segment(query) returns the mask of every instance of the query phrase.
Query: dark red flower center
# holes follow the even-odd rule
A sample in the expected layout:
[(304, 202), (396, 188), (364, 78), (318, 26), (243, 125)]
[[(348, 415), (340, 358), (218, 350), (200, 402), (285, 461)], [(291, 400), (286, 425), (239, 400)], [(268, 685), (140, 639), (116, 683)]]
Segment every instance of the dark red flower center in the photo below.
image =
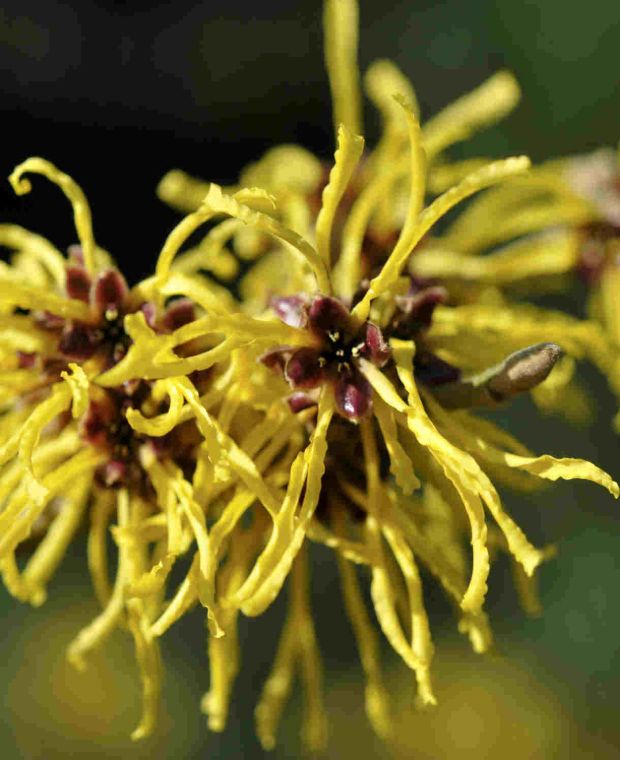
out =
[[(360, 360), (363, 358), (382, 368), (390, 359), (390, 350), (379, 327), (368, 321), (356, 328), (349, 312), (342, 302), (332, 297), (318, 296), (311, 299), (304, 295), (273, 299), (272, 306), (280, 318), (289, 325), (309, 331), (312, 335), (313, 346), (294, 348), (280, 345), (262, 357), (263, 363), (276, 371), (282, 372), (292, 388), (298, 391), (314, 391), (324, 384), (329, 383), (333, 386), (337, 409), (342, 416), (352, 420), (358, 420), (369, 412), (372, 405), (372, 392), (369, 384), (360, 370)], [(298, 411), (316, 400), (311, 394), (305, 397), (297, 393), (292, 396), (292, 408)]]
[[(124, 277), (117, 269), (110, 267), (93, 276), (86, 270), (80, 248), (71, 246), (66, 267), (65, 291), (68, 298), (89, 304), (89, 316), (82, 321), (34, 310), (30, 314), (37, 326), (48, 333), (45, 350), (40, 353), (16, 351), (18, 367), (36, 372), (36, 381), (28, 392), (28, 401), (43, 397), (50, 385), (58, 382), (71, 361), (81, 362), (92, 358), (94, 371), (103, 371), (121, 360), (132, 343), (124, 328), (124, 317), (133, 311), (141, 310), (151, 328), (160, 333), (169, 333), (196, 319), (194, 304), (187, 298), (174, 298), (161, 311), (153, 302), (137, 303), (132, 299)], [(171, 459), (191, 478), (196, 459), (191, 453), (199, 441), (194, 424), (182, 424), (164, 437), (149, 437), (136, 432), (128, 423), (126, 413), (129, 408), (139, 409), (148, 415), (158, 415), (166, 410), (166, 404), (156, 405), (150, 397), (152, 381), (136, 379), (109, 390), (92, 385), (87, 411), (79, 421), (78, 428), (81, 438), (104, 456), (96, 475), (98, 482), (105, 487), (130, 486), (137, 489), (150, 488), (140, 461), (141, 447), (149, 445), (157, 456)], [(204, 392), (211, 376), (211, 370), (192, 373), (191, 378), (200, 392)], [(70, 422), (69, 413), (59, 418), (58, 425), (62, 427)]]

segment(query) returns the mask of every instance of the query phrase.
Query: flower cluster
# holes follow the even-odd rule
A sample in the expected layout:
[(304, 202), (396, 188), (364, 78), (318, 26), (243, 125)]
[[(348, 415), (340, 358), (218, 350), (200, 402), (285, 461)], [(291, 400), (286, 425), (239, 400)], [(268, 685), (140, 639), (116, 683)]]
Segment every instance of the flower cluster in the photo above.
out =
[[(325, 0), (326, 61), (333, 95), (338, 148), (331, 171), (296, 145), (276, 147), (243, 173), (238, 187), (227, 190), (172, 171), (159, 185), (162, 197), (188, 213), (165, 240), (153, 276), (130, 288), (108, 255), (95, 244), (87, 201), (76, 183), (44, 159), (28, 159), (10, 177), (17, 193), (31, 190), (25, 174), (42, 174), (59, 186), (72, 203), (79, 242), (66, 257), (35, 234), (11, 225), (0, 228), (0, 242), (13, 253), (0, 270), (0, 382), (4, 395), (0, 434), (0, 569), (9, 592), (23, 601), (42, 604), (47, 583), (87, 514), (89, 567), (102, 611), (69, 645), (69, 658), (79, 667), (118, 625), (126, 624), (134, 639), (143, 687), (143, 714), (133, 738), (146, 737), (155, 727), (161, 679), (159, 638), (195, 604), (207, 610), (211, 686), (202, 703), (212, 730), (223, 730), (239, 661), (237, 630), (239, 615), (259, 616), (289, 584), (289, 609), (272, 668), (256, 707), (257, 733), (265, 749), (274, 746), (280, 714), (297, 672), (305, 689), (304, 739), (314, 749), (325, 742), (320, 659), (309, 594), (308, 542), (320, 542), (335, 551), (346, 612), (351, 621), (365, 674), (367, 715), (380, 736), (390, 734), (389, 699), (381, 674), (377, 633), (359, 585), (367, 577), (378, 627), (416, 677), (421, 704), (435, 703), (431, 672), (433, 649), (420, 566), (443, 588), (476, 652), (484, 652), (492, 641), (484, 604), (491, 560), (499, 550), (510, 555), (523, 607), (538, 610), (533, 573), (553, 549), (534, 547), (502, 505), (497, 485), (528, 491), (546, 480), (585, 478), (619, 496), (615, 480), (590, 462), (535, 454), (494, 423), (474, 413), (530, 391), (541, 408), (557, 408), (559, 391), (570, 386), (574, 361), (586, 357), (617, 357), (600, 325), (507, 299), (509, 284), (574, 268), (587, 273), (608, 303), (606, 280), (616, 275), (616, 220), (593, 218), (587, 191), (561, 177), (557, 165), (528, 171), (527, 157), (453, 164), (443, 155), (451, 145), (506, 114), (519, 98), (515, 80), (504, 71), (421, 126), (413, 89), (393, 64), (380, 60), (365, 75), (366, 90), (383, 115), (384, 131), (374, 150), (363, 149), (356, 54), (356, 6), (353, 0)], [(238, 300), (208, 277), (234, 278), (240, 258), (247, 261)], [(437, 235), (434, 225), (459, 203), (477, 197)], [(107, 564), (109, 535), (117, 548), (118, 562), (113, 582)], [(204, 224), (209, 228), (201, 244), (188, 250), (187, 241)], [(596, 186), (599, 216), (614, 205)], [(30, 538), (29, 557), (23, 567), (17, 549)], [(584, 247), (596, 245), (605, 251), (595, 261)], [(182, 568), (180, 584), (172, 585), (174, 565)]]

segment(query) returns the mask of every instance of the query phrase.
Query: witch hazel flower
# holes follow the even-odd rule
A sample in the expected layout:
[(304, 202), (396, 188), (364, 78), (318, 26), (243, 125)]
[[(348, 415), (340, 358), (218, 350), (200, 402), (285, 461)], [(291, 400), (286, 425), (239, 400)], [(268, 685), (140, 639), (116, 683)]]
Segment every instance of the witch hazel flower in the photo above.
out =
[(272, 299), (272, 308), (285, 324), (309, 331), (316, 345), (292, 349), (286, 346), (275, 348), (260, 358), (265, 365), (281, 370), (292, 389), (298, 391), (289, 400), (291, 407), (297, 411), (309, 404), (317, 402), (318, 396), (309, 394), (327, 383), (332, 387), (337, 413), (355, 422), (368, 414), (372, 406), (372, 389), (360, 369), (360, 360), (367, 360), (380, 369), (390, 360), (390, 350), (380, 328), (369, 320), (358, 327), (352, 321), (350, 312), (341, 301), (333, 297), (318, 295), (314, 297), (300, 296), (276, 298)]
[[(358, 568), (370, 584), (372, 608), (381, 633), (415, 675), (420, 704), (435, 704), (431, 670), (434, 648), (425, 605), (421, 566), (442, 587), (457, 612), (459, 629), (479, 652), (487, 650), (492, 638), (484, 607), (492, 557), (499, 546), (511, 558), (525, 605), (535, 597), (534, 571), (552, 553), (531, 543), (504, 506), (498, 487), (532, 488), (539, 480), (587, 478), (618, 496), (618, 486), (606, 472), (583, 460), (536, 455), (498, 426), (472, 413), (477, 407), (498, 405), (545, 382), (561, 354), (547, 320), (531, 315), (517, 322), (503, 302), (480, 303), (475, 288), (461, 304), (443, 278), (414, 271), (410, 266), (431, 241), (435, 225), (462, 202), (489, 188), (509, 187), (530, 168), (525, 156), (459, 165), (439, 197), (426, 201), (434, 171), (445, 149), (506, 113), (517, 102), (518, 86), (504, 71), (421, 126), (413, 88), (393, 64), (380, 60), (370, 68), (364, 83), (383, 116), (384, 130), (378, 145), (366, 152), (362, 136), (356, 45), (357, 4), (351, 0), (325, 1), (326, 62), (333, 94), (337, 147), (328, 178), (305, 151), (291, 146), (270, 152), (252, 170), (256, 183), (228, 191), (175, 174), (173, 183), (163, 182), (175, 205), (196, 208), (184, 229), (188, 234), (208, 222), (205, 242), (241, 253), (240, 242), (254, 236), (253, 264), (241, 282), (239, 312), (226, 321), (212, 314), (178, 333), (189, 337), (225, 324), (229, 328), (215, 352), (246, 334), (254, 339), (234, 346), (246, 388), (259, 386), (275, 410), (290, 412), (288, 421), (297, 437), (269, 472), (280, 489), (274, 504), (261, 487), (246, 497), (250, 463), (229, 447), (221, 458), (241, 476), (240, 493), (215, 513), (209, 532), (230, 549), (211, 611), (219, 619), (221, 637), (210, 637), (211, 688), (202, 704), (213, 730), (223, 731), (234, 677), (227, 663), (236, 657), (238, 617), (261, 615), (288, 585), (290, 602), (274, 663), (255, 710), (257, 735), (266, 750), (274, 746), (283, 705), (298, 673), (306, 693), (303, 736), (313, 750), (324, 746), (326, 717), (321, 697), (320, 660), (311, 606), (307, 543), (314, 540), (331, 548), (337, 556), (346, 613), (351, 621), (367, 681), (366, 714), (379, 735), (390, 734), (389, 695), (382, 681), (377, 634), (359, 587)], [(199, 260), (185, 258), (176, 244), (162, 252), (155, 271), (162, 288), (177, 277), (173, 268), (199, 267)], [(149, 356), (151, 335), (136, 333), (136, 349)], [(487, 213), (485, 224), (494, 228), (511, 218)], [(571, 328), (558, 344), (575, 345), (576, 333)], [(275, 429), (266, 451), (283, 440)], [(462, 232), (473, 236), (480, 225), (472, 223)], [(179, 372), (186, 366), (170, 362), (169, 372)], [(130, 368), (131, 351), (121, 365)]]
[[(298, 675), (304, 690), (303, 736), (313, 751), (325, 745), (327, 716), (322, 700), (320, 651), (311, 600), (308, 543), (322, 543), (335, 553), (346, 611), (366, 678), (366, 712), (379, 736), (391, 734), (389, 692), (383, 681), (378, 633), (382, 633), (416, 679), (420, 704), (436, 703), (431, 670), (434, 648), (424, 597), (428, 578), (440, 585), (457, 615), (458, 627), (478, 653), (490, 648), (492, 636), (484, 607), (491, 562), (498, 548), (510, 557), (524, 607), (535, 607), (534, 571), (552, 552), (533, 545), (504, 506), (498, 487), (532, 488), (541, 480), (588, 479), (618, 497), (619, 487), (608, 474), (587, 461), (535, 454), (493, 422), (475, 415), (476, 407), (497, 405), (540, 385), (552, 371), (563, 347), (578, 344), (575, 329), (564, 330), (557, 346), (548, 330), (566, 322), (529, 315), (517, 320), (501, 300), (486, 302), (475, 293), (461, 303), (447, 280), (410, 269), (438, 222), (465, 199), (523, 176), (531, 164), (522, 156), (458, 166), (440, 196), (426, 201), (433, 174), (445, 149), (509, 111), (519, 97), (515, 80), (504, 71), (421, 126), (413, 88), (393, 64), (380, 60), (368, 71), (365, 84), (385, 123), (380, 144), (364, 154), (356, 57), (357, 5), (353, 0), (325, 0), (326, 60), (333, 97), (338, 146), (327, 181), (313, 156), (293, 146), (278, 148), (246, 174), (253, 183), (227, 192), (217, 185), (192, 185), (190, 212), (166, 238), (152, 277), (131, 288), (94, 243), (87, 200), (70, 178), (39, 158), (20, 166), (12, 178), (18, 192), (28, 192), (24, 172), (44, 173), (58, 183), (72, 202), (82, 253), (68, 262), (31, 237), (27, 242), (28, 266), (0, 268), (3, 332), (0, 344), (9, 409), (0, 428), (0, 486), (7, 499), (0, 517), (0, 569), (7, 587), (20, 599), (41, 603), (49, 577), (86, 511), (90, 514), (89, 565), (102, 612), (70, 643), (69, 658), (78, 665), (125, 621), (134, 640), (143, 691), (143, 714), (133, 738), (149, 736), (156, 724), (161, 678), (160, 637), (195, 605), (206, 609), (211, 684), (201, 704), (211, 730), (224, 731), (240, 660), (238, 628), (241, 616), (259, 617), (287, 586), (287, 612), (274, 662), (255, 709), (257, 734), (265, 750), (274, 747), (284, 704)], [(202, 275), (231, 243), (255, 262), (240, 287), (240, 302)], [(49, 503), (64, 500), (40, 546), (22, 571), (14, 556)], [(114, 583), (107, 572), (107, 533), (119, 548)], [(461, 214), (461, 237), (473, 239), (482, 227)], [(210, 226), (198, 250), (181, 251), (203, 224)], [(55, 282), (24, 282), (41, 265)], [(487, 229), (512, 218), (496, 213), (484, 215)], [(360, 584), (369, 584), (370, 610)]]
[[(476, 291), (485, 290), (503, 301), (503, 319), (511, 319), (513, 335), (518, 336), (528, 324), (536, 320), (545, 325), (547, 336), (562, 347), (564, 356), (550, 381), (535, 391), (534, 402), (544, 411), (585, 423), (593, 415), (590, 395), (576, 378), (576, 363), (587, 358), (605, 375), (614, 394), (620, 397), (620, 324), (617, 292), (620, 285), (620, 167), (617, 150), (600, 148), (588, 154), (569, 156), (544, 162), (513, 183), (495, 188), (472, 202), (462, 215), (441, 235), (430, 241), (411, 261), (409, 269), (416, 276), (440, 279), (463, 298), (461, 310), (464, 319), (483, 321), (490, 326), (497, 321), (488, 305), (476, 303)], [(576, 277), (587, 288), (586, 319), (581, 319), (510, 299), (511, 290), (517, 287), (519, 294), (555, 292)], [(439, 170), (445, 181), (456, 168), (448, 166)], [(620, 430), (620, 415), (616, 415), (615, 426)]]
[[(95, 244), (89, 205), (78, 183), (45, 159), (31, 158), (16, 167), (9, 180), (19, 195), (31, 191), (27, 174), (42, 175), (61, 188), (71, 203), (80, 245), (70, 247), (67, 258), (44, 238), (14, 225), (2, 225), (0, 240), (11, 252), (9, 263), (0, 265), (0, 383), (5, 405), (0, 432), (0, 573), (9, 592), (19, 600), (38, 606), (46, 600), (48, 583), (88, 515), (88, 566), (102, 611), (69, 643), (67, 658), (80, 669), (113, 631), (125, 623), (133, 637), (143, 689), (142, 718), (132, 735), (136, 740), (152, 733), (157, 719), (161, 674), (158, 640), (151, 629), (167, 609), (161, 592), (176, 558), (190, 550), (197, 534), (205, 552), (206, 521), (194, 493), (211, 487), (211, 467), (197, 453), (204, 441), (177, 385), (171, 384), (157, 362), (161, 355), (184, 374), (182, 391), (222, 436), (210, 450), (213, 461), (218, 459), (218, 445), (227, 440), (226, 433), (211, 420), (205, 406), (228, 403), (225, 426), (233, 426), (244, 402), (227, 398), (235, 390), (227, 387), (215, 366), (229, 357), (228, 352), (208, 353), (216, 339), (185, 334), (198, 321), (197, 304), (206, 302), (211, 310), (225, 310), (217, 294), (196, 278), (158, 289), (152, 277), (130, 288), (112, 259)], [(109, 535), (113, 535), (118, 557), (115, 579), (108, 574)], [(138, 336), (150, 338), (146, 350), (135, 342)], [(143, 530), (143, 521), (154, 521), (156, 531)], [(251, 422), (259, 422), (262, 414), (251, 409)], [(211, 390), (210, 402), (199, 400)]]

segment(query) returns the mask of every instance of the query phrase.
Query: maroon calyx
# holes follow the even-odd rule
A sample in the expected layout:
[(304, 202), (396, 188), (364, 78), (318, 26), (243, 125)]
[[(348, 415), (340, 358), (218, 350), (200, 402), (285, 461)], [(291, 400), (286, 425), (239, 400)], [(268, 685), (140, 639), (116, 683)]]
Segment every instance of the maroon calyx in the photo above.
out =
[(282, 320), (289, 324), (294, 323), (311, 333), (315, 345), (296, 348), (289, 346), (279, 346), (264, 354), (260, 359), (267, 367), (282, 374), (294, 390), (304, 392), (290, 396), (289, 403), (294, 412), (317, 402), (315, 396), (306, 392), (317, 389), (325, 383), (330, 383), (333, 387), (337, 411), (344, 418), (355, 421), (367, 415), (372, 407), (372, 389), (362, 373), (359, 365), (362, 358), (382, 368), (390, 359), (390, 350), (380, 328), (371, 322), (366, 322), (360, 327), (356, 327), (346, 306), (334, 297), (318, 296), (311, 299), (299, 295), (284, 299), (274, 299), (271, 304)]
[(100, 331), (87, 324), (76, 321), (71, 321), (66, 323), (61, 334), (58, 346), (59, 351), (68, 359), (79, 361), (88, 359), (92, 357), (101, 341)]
[(153, 329), (157, 328), (156, 327), (157, 319), (157, 308), (154, 302), (149, 301), (144, 303), (140, 306), (140, 310), (143, 314), (145, 318), (147, 325)]
[(294, 349), (289, 346), (280, 346), (266, 352), (259, 357), (259, 361), (269, 369), (283, 376), (285, 372), (286, 365)]
[(340, 301), (332, 297), (320, 296), (313, 299), (310, 304), (308, 310), (308, 326), (318, 337), (323, 338), (328, 337), (337, 333), (344, 333), (349, 330), (350, 320), (350, 314), (346, 307)]
[(365, 377), (354, 367), (350, 371), (340, 374), (335, 384), (335, 396), (336, 406), (340, 414), (348, 419), (355, 420), (365, 417), (372, 408), (372, 389)]
[(70, 298), (79, 300), (88, 303), (90, 299), (90, 293), (92, 285), (91, 277), (84, 267), (76, 265), (70, 265), (66, 267), (66, 290), (67, 294)]
[(412, 280), (412, 284), (407, 295), (396, 297), (397, 310), (392, 319), (390, 327), (390, 334), (401, 339), (410, 339), (420, 332), (428, 330), (431, 325), (434, 312), (437, 305), (447, 303), (448, 295), (446, 288), (436, 285), (425, 285), (421, 286)]
[(582, 232), (583, 236), (575, 269), (578, 278), (589, 287), (597, 286), (609, 262), (609, 243), (613, 240), (620, 241), (620, 227), (606, 222), (595, 222), (583, 227)]
[(37, 354), (32, 352), (17, 351), (17, 361), (19, 369), (32, 369), (36, 366), (37, 358)]
[(86, 360), (97, 354), (104, 357), (105, 368), (114, 365), (126, 354), (130, 341), (124, 330), (123, 323), (124, 317), (128, 310), (128, 297), (129, 291), (125, 279), (118, 270), (111, 268), (104, 270), (93, 280), (84, 267), (82, 259), (76, 254), (66, 269), (66, 290), (68, 296), (90, 304), (93, 317), (92, 323), (75, 320), (62, 320), (58, 326), (61, 330), (58, 346), (59, 353), (69, 360)]
[(117, 319), (120, 315), (125, 313), (125, 308), (128, 291), (127, 283), (121, 273), (116, 269), (109, 268), (100, 273), (97, 277), (91, 289), (90, 298), (91, 302), (98, 314), (104, 317), (109, 321)]
[(370, 322), (365, 322), (365, 338), (360, 350), (360, 355), (374, 364), (378, 367), (382, 367), (388, 362), (391, 357), (391, 351), (389, 346), (385, 339), (381, 330), (378, 326)]
[(191, 299), (181, 297), (175, 298), (168, 303), (160, 317), (158, 314), (157, 307), (155, 303), (151, 301), (146, 301), (140, 305), (139, 310), (143, 313), (148, 326), (155, 331), (164, 334), (173, 332), (177, 329), (195, 320), (196, 318), (195, 307)]
[(303, 328), (307, 325), (309, 299), (301, 295), (281, 297), (273, 297), (270, 301), (270, 305), (280, 320), (290, 326), (298, 328)]
[(162, 318), (162, 325), (165, 331), (171, 332), (195, 320), (195, 309), (192, 301), (186, 298), (179, 298), (172, 301), (168, 306)]
[(324, 358), (320, 350), (307, 347), (302, 347), (293, 352), (287, 362), (284, 369), (284, 374), (291, 387), (298, 389), (310, 389), (315, 388), (322, 384), (326, 377), (327, 362)]
[(313, 394), (302, 392), (295, 392), (287, 398), (287, 402), (291, 411), (295, 414), (317, 405), (318, 401)]

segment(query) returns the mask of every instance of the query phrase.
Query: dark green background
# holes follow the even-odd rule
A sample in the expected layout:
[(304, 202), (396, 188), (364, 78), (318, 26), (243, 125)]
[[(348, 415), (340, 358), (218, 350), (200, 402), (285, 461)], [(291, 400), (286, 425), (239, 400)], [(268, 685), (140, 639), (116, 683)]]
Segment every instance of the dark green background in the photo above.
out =
[[(216, 181), (232, 181), (243, 165), (273, 143), (298, 141), (327, 158), (332, 151), (331, 120), (321, 52), (320, 3), (273, 0), (263, 3), (212, 0), (200, 3), (151, 3), (149, 10), (137, 11), (132, 3), (5, 1), (0, 12), (0, 107), (3, 129), (0, 173), (7, 175), (15, 163), (32, 154), (52, 159), (81, 183), (92, 202), (97, 236), (133, 278), (149, 272), (164, 237), (178, 218), (155, 199), (153, 189), (160, 176), (174, 165)], [(527, 621), (517, 608), (506, 563), (493, 570), (489, 603), (499, 650), (481, 662), (453, 632), (454, 620), (437, 592), (426, 584), (437, 642), (440, 707), (431, 715), (414, 715), (400, 723), (398, 757), (431, 759), (480, 757), (613, 758), (618, 754), (620, 531), (617, 503), (592, 485), (564, 483), (530, 499), (506, 498), (520, 520), (539, 543), (560, 540), (560, 556), (540, 571), (545, 617)], [(252, 706), (273, 655), (281, 608), (244, 628), (245, 657), (226, 734), (209, 736), (197, 702), (208, 684), (203, 619), (196, 613), (172, 630), (164, 646), (169, 666), (165, 715), (159, 735), (144, 745), (132, 746), (126, 737), (139, 710), (130, 648), (120, 635), (110, 643), (107, 670), (104, 657), (86, 676), (73, 676), (64, 664), (64, 649), (74, 630), (94, 614), (81, 539), (50, 588), (50, 602), (38, 611), (23, 607), (1, 593), (2, 653), (0, 672), (5, 698), (0, 720), (0, 753), (3, 758), (179, 758), (255, 758), (263, 756), (253, 736)], [(391, 57), (413, 80), (426, 116), (503, 66), (515, 71), (525, 92), (522, 105), (503, 125), (480, 136), (454, 155), (528, 153), (536, 160), (616, 142), (620, 134), (617, 49), (620, 32), (620, 4), (612, 0), (568, 4), (559, 0), (362, 3), (361, 66), (378, 57)], [(327, 757), (391, 757), (391, 753), (371, 736), (362, 712), (362, 684), (349, 625), (342, 617), (332, 557), (320, 550), (315, 555), (315, 605), (320, 607), (319, 634), (325, 660), (333, 741)], [(596, 426), (583, 432), (535, 415), (527, 400), (500, 414), (502, 421), (538, 451), (588, 457), (620, 476), (619, 442), (608, 427), (614, 407), (603, 380), (588, 372), (584, 379), (599, 408)], [(62, 247), (74, 241), (70, 213), (58, 191), (39, 182), (31, 196), (15, 200), (5, 184), (0, 199), (3, 221), (16, 221), (47, 235)], [(298, 757), (297, 708), (283, 726), (277, 758)], [(410, 678), (396, 664), (392, 690), (401, 702), (410, 698)], [(563, 301), (575, 313), (582, 311), (584, 293), (577, 288)], [(367, 111), (370, 139), (376, 135), (376, 118)]]

